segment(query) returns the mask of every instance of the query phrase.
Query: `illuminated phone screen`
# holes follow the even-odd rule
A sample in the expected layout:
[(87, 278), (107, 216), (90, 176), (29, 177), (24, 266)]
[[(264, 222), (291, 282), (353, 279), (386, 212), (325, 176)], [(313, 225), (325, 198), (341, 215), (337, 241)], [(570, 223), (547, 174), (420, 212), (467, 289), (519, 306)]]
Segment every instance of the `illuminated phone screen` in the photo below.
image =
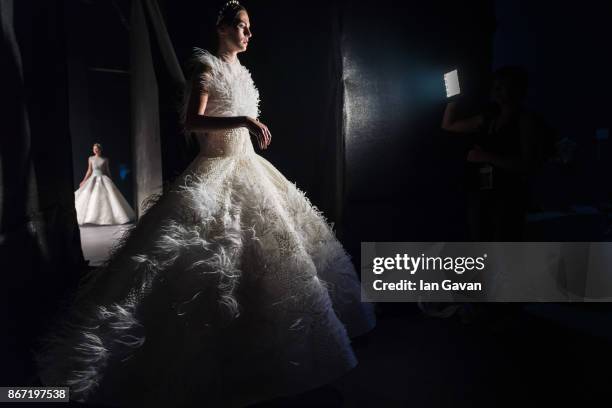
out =
[(458, 72), (456, 69), (452, 71), (445, 74), (444, 78), (446, 90), (446, 94), (449, 98), (456, 95), (460, 94), (460, 88), (459, 83)]

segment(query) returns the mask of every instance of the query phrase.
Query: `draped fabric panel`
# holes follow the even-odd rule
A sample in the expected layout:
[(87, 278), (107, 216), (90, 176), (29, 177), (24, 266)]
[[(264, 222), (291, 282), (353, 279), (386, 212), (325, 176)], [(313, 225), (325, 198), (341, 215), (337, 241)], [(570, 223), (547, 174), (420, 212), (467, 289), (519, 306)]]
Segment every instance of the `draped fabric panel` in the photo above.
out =
[(132, 4), (130, 47), (131, 95), (132, 148), (133, 156), (132, 167), (134, 171), (135, 210), (138, 216), (142, 215), (145, 200), (153, 194), (159, 194), (162, 190), (162, 167), (160, 131), (160, 116), (158, 84), (153, 65), (153, 59), (145, 9), (141, 0), (134, 0)]
[(68, 122), (67, 84), (62, 1), (49, 2), (0, 0), (0, 18), (2, 29), (0, 48), (0, 79), (2, 83), (0, 95), (0, 271), (3, 279), (2, 310), (3, 333), (10, 334), (10, 338), (2, 336), (2, 353), (10, 351), (7, 356), (2, 356), (3, 366), (13, 370), (10, 381), (0, 381), (6, 384), (28, 384), (33, 366), (29, 352), (35, 338), (43, 329), (48, 317), (54, 313), (62, 296), (76, 281), (84, 262), (81, 249), (72, 188), (72, 168), (70, 136)]

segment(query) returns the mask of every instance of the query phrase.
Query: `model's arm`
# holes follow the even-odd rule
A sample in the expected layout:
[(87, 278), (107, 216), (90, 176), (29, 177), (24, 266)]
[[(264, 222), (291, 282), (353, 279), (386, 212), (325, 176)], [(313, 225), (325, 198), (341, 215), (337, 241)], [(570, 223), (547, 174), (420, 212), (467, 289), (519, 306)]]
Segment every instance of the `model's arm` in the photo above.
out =
[[(268, 129), (265, 125), (253, 118), (245, 116), (225, 117), (216, 117), (204, 115), (208, 101), (209, 91), (203, 86), (199, 75), (193, 75), (192, 82), (191, 92), (186, 111), (185, 124), (185, 130), (189, 132), (194, 131), (204, 132), (218, 130), (226, 130), (243, 127), (246, 127), (250, 133), (254, 134), (258, 140), (260, 148), (265, 149), (269, 144), (271, 140), (271, 135)], [(210, 75), (210, 71), (204, 71), (202, 75)]]
[(443, 130), (459, 133), (473, 133), (479, 130), (482, 126), (484, 122), (484, 118), (483, 115), (477, 115), (469, 118), (458, 120), (456, 117), (456, 101), (451, 101), (446, 105), (441, 126)]
[(86, 174), (81, 182), (79, 186), (80, 187), (85, 183), (90, 176), (92, 172), (92, 164), (90, 159), (88, 159), (88, 168)]

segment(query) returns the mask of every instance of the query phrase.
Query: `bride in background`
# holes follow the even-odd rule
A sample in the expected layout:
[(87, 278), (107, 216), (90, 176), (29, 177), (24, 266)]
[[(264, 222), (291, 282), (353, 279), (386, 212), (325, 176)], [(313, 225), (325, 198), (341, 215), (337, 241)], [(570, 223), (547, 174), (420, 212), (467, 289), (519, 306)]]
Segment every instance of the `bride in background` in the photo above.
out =
[(110, 178), (110, 172), (108, 158), (102, 157), (102, 146), (98, 143), (93, 144), (93, 151), (94, 155), (88, 158), (88, 168), (85, 177), (81, 182), (77, 191), (75, 191), (75, 204), (77, 215), (78, 225), (88, 224), (107, 225), (125, 224), (135, 219), (135, 213)]
[(349, 340), (374, 328), (375, 318), (371, 304), (361, 302), (360, 282), (349, 257), (319, 210), (271, 164), (255, 152), (249, 134), (254, 135), (261, 150), (270, 146), (271, 132), (258, 119), (259, 94), (248, 71), (236, 56), (246, 50), (251, 36), (249, 14), (236, 0), (225, 3), (217, 20), (218, 50), (215, 54), (199, 49), (194, 58), (196, 68), (185, 92), (184, 127), (195, 135), (201, 152), (165, 194), (147, 211), (106, 264), (83, 279), (70, 315), (62, 326), (54, 331), (38, 355), (42, 384), (71, 387), (71, 398), (92, 403), (133, 406), (182, 406), (239, 407), (272, 398), (296, 394), (330, 383), (358, 364)]

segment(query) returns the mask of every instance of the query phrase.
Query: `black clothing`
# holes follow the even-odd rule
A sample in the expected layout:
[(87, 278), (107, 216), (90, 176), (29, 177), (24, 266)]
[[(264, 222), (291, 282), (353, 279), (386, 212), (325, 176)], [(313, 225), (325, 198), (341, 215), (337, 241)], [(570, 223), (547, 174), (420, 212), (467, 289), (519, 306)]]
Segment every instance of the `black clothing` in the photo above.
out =
[[(468, 169), (468, 223), (470, 230), (470, 238), (475, 241), (521, 241), (523, 237), (523, 229), (526, 215), (528, 187), (525, 174), (488, 164), (467, 163)], [(507, 123), (496, 129), (499, 117), (498, 115), (485, 116), (484, 124), (481, 131), (477, 137), (476, 142), (483, 150), (502, 157), (512, 157), (519, 158), (524, 160), (520, 129), (520, 111)], [(483, 184), (488, 174), (490, 170), (490, 185)]]

